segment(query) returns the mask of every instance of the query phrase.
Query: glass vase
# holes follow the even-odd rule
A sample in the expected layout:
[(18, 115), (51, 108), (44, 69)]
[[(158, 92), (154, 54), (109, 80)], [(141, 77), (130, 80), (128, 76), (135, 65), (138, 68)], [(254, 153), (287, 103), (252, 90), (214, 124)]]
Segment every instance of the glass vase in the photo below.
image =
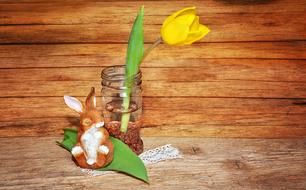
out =
[[(133, 78), (133, 82), (129, 84), (129, 88), (131, 88), (130, 98), (130, 102), (128, 110), (127, 110), (122, 106), (124, 97), (127, 96), (127, 90), (125, 80), (125, 66), (111, 66), (103, 69), (101, 74), (102, 82), (102, 91), (101, 89), (102, 97), (102, 111), (106, 128), (111, 136), (119, 139), (129, 146), (132, 150), (134, 152), (138, 155), (143, 152), (143, 142), (140, 136), (140, 129), (142, 125), (142, 91), (141, 86), (142, 80), (141, 81), (142, 74), (140, 70)], [(129, 117), (129, 121), (126, 133), (121, 131), (120, 132), (121, 119), (125, 113)]]

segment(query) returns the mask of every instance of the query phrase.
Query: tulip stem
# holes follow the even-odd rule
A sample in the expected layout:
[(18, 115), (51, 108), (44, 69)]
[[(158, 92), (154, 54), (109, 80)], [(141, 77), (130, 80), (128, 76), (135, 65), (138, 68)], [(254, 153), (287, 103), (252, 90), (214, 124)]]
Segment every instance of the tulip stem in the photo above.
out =
[[(128, 123), (130, 118), (130, 113), (123, 113), (122, 116), (121, 120), (121, 124), (120, 131), (122, 132), (126, 132), (128, 127)], [(152, 44), (145, 50), (142, 58), (140, 62), (141, 63), (154, 48), (161, 43), (162, 43), (162, 38), (160, 37), (156, 39), (153, 44)], [(129, 111), (130, 97), (130, 90), (128, 89), (124, 92), (126, 92), (126, 97), (123, 98), (123, 104), (124, 112), (128, 112)], [(130, 83), (132, 82), (130, 81), (129, 81)]]
[(162, 39), (163, 38), (159, 37), (154, 41), (154, 43), (149, 46), (144, 52), (142, 60), (143, 61), (154, 48), (161, 43), (162, 43)]
[[(130, 113), (123, 113), (122, 116), (121, 120), (121, 124), (120, 131), (122, 132), (126, 132), (127, 130), (130, 117)], [(145, 50), (142, 58), (140, 62), (141, 63), (155, 47), (161, 43), (162, 43), (162, 38), (160, 37), (156, 39), (153, 44), (152, 44)], [(130, 90), (128, 89), (126, 89), (126, 95), (123, 99), (123, 104), (124, 112), (128, 112), (129, 111), (130, 97)], [(130, 83), (132, 82), (130, 81), (129, 81)]]

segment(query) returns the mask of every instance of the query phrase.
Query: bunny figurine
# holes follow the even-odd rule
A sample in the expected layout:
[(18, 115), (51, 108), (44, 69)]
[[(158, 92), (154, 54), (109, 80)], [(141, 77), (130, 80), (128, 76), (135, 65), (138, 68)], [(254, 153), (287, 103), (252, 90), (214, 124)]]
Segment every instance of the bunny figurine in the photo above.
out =
[(109, 138), (109, 134), (107, 130), (103, 127), (104, 123), (100, 114), (96, 109), (96, 104), (95, 89), (92, 87), (90, 92), (86, 99), (85, 105), (81, 103), (78, 99), (68, 96), (64, 96), (65, 103), (72, 109), (80, 114), (80, 126), (78, 130), (77, 140), (77, 144), (73, 147), (71, 152), (78, 165), (83, 168), (96, 169), (105, 166), (111, 162), (113, 158), (113, 145)]

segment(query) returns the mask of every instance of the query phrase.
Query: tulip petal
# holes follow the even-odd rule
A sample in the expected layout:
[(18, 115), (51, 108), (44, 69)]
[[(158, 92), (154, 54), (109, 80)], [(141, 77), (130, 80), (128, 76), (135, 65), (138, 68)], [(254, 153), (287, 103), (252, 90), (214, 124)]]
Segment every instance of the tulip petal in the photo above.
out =
[(174, 16), (174, 18), (178, 16), (186, 15), (187, 14), (191, 14), (195, 15), (196, 13), (196, 7), (189, 7), (185, 8), (176, 12), (170, 16)]
[(195, 19), (196, 16), (192, 14), (188, 14), (180, 16), (179, 16), (175, 18), (175, 21), (180, 23), (183, 24), (188, 25), (186, 26), (190, 27)]
[(172, 22), (171, 22), (161, 29), (161, 35), (163, 39), (163, 41), (170, 45), (175, 45), (182, 42), (187, 38), (189, 31), (189, 26), (183, 23), (182, 23), (175, 20)]
[(163, 23), (162, 28), (166, 26), (168, 24), (175, 19), (175, 17), (171, 15), (172, 16), (168, 16)]
[(196, 7), (188, 7), (186, 8), (185, 8), (176, 12), (171, 15), (167, 17), (163, 23), (163, 27), (165, 26), (172, 21), (178, 16), (187, 15), (185, 14), (194, 15), (196, 14)]
[(203, 36), (201, 38), (207, 35), (210, 31), (210, 30), (207, 26), (200, 24), (199, 27), (200, 32), (201, 31)]
[(205, 26), (200, 24), (199, 22), (199, 18), (196, 14), (196, 8), (194, 7), (188, 7), (186, 8), (178, 11), (174, 13), (165, 20), (161, 29), (161, 35), (164, 42), (170, 45), (184, 45), (191, 44), (194, 42), (199, 40), (209, 33), (210, 30)]
[(192, 32), (200, 30), (199, 29), (199, 24), (200, 26), (199, 21), (199, 16), (195, 16), (195, 17), (192, 24), (191, 23), (190, 30)]
[(199, 30), (195, 32), (189, 32), (187, 39), (181, 44), (178, 45), (188, 45), (194, 43), (194, 42), (199, 40), (209, 33), (210, 32), (209, 28), (205, 26), (200, 24), (199, 26)]

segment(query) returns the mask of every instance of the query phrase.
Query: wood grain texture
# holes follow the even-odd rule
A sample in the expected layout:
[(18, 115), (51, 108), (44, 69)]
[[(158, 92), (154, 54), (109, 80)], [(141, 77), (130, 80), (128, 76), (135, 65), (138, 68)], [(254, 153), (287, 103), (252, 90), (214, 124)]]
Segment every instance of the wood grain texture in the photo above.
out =
[[(306, 62), (299, 62), (296, 64), (280, 64), (282, 65), (263, 64), (255, 67), (251, 64), (217, 64), (206, 64), (202, 67), (188, 68), (143, 68), (143, 78), (144, 96), (162, 96), (175, 97), (180, 96), (184, 97), (188, 96), (203, 97), (248, 97), (271, 98), (305, 98), (305, 88), (306, 90), (305, 82)], [(62, 96), (68, 93), (75, 96), (85, 96), (88, 88), (92, 85), (99, 89), (101, 80), (98, 77), (102, 68), (97, 67), (83, 68), (76, 68), (51, 68), (7, 69), (0, 70), (0, 76), (2, 89), (12, 89), (10, 90), (3, 90), (2, 96)], [(229, 67), (237, 69), (227, 70)], [(51, 88), (45, 88), (47, 84)], [(171, 87), (176, 85), (176, 89)], [(56, 93), (52, 90), (56, 88)]]
[[(234, 41), (276, 41), (299, 40), (306, 40), (306, 35), (304, 34), (306, 22), (303, 13), (293, 14), (285, 14), (273, 13), (259, 14), (238, 13), (236, 14), (218, 14), (217, 18), (215, 14), (206, 14), (203, 19), (202, 23), (206, 23), (213, 30), (220, 31), (209, 34), (204, 40), (208, 42), (231, 42), (235, 39)], [(0, 26), (0, 37), (1, 43), (7, 44), (8, 43), (89, 43), (110, 43), (114, 42), (119, 43), (126, 43), (127, 41), (130, 30), (132, 24), (122, 24), (118, 21), (114, 20), (111, 24), (106, 23), (106, 24), (58, 24), (26, 24), (8, 25)], [(152, 16), (153, 17), (148, 23), (145, 28), (146, 42), (153, 42), (159, 34), (161, 25), (153, 24), (156, 19), (161, 23), (165, 16), (156, 17)], [(290, 23), (291, 27), (288, 27), (287, 23), (282, 22), (289, 17), (291, 17)], [(230, 20), (236, 24), (228, 24), (227, 20)], [(110, 15), (110, 19), (116, 17), (115, 15)], [(247, 21), (254, 19), (253, 23)], [(101, 22), (104, 22), (103, 17)], [(101, 29), (106, 27), (106, 30)]]
[[(263, 59), (297, 59), (302, 60), (306, 59), (306, 41), (292, 41), (290, 42), (255, 42), (251, 43), (247, 42), (225, 43), (200, 43), (188, 46), (174, 47), (169, 48), (169, 45), (160, 45), (150, 55), (150, 59), (159, 59), (160, 62), (170, 59), (199, 59), (203, 61), (203, 59), (216, 59), (220, 58), (227, 59), (234, 59), (232, 58), (240, 59), (244, 58)], [(45, 58), (60, 57), (80, 56), (87, 56), (89, 57), (94, 56), (103, 60), (100, 62), (109, 62), (108, 64), (112, 63), (114, 59), (121, 60), (121, 65), (124, 60), (125, 51), (127, 46), (126, 44), (68, 44), (36, 45), (38, 44), (30, 45), (16, 45), (4, 45), (0, 46), (0, 58), (15, 58), (22, 57), (26, 58), (39, 57)]]
[[(0, 15), (0, 43), (74, 43), (78, 42), (107, 43), (126, 43), (133, 20), (140, 3), (136, 2), (70, 2), (21, 4), (1, 4)], [(146, 7), (145, 28), (146, 41), (151, 42), (157, 38), (162, 23), (166, 16), (171, 13), (184, 7), (193, 5), (198, 8), (198, 13), (201, 17), (201, 21), (206, 24), (214, 31), (205, 38), (205, 41), (211, 42), (240, 41), (273, 41), (302, 40), (306, 39), (305, 29), (306, 21), (304, 12), (306, 6), (305, 2), (296, 0), (292, 1), (278, 1), (271, 3), (262, 2), (262, 4), (255, 1), (248, 4), (241, 1), (242, 5), (237, 1), (236, 5), (226, 1), (216, 1), (210, 0), (205, 2), (187, 1), (172, 1), (170, 6), (164, 6), (164, 2), (146, 1), (141, 3)]]
[[(0, 189), (121, 189), (215, 189), (305, 189), (306, 185), (306, 34), (306, 0), (240, 0), (172, 1), (97, 0), (1, 0), (0, 5), (0, 177)], [(202, 23), (206, 24), (212, 31), (203, 40), (190, 46), (176, 47), (161, 45), (152, 52), (142, 65), (143, 79), (143, 90), (144, 123), (142, 132), (146, 149), (170, 143), (179, 148), (184, 154), (184, 159), (169, 161), (148, 167), (151, 184), (147, 185), (122, 174), (114, 174), (92, 178), (81, 173), (71, 160), (71, 155), (56, 145), (55, 141), (60, 140), (63, 134), (62, 128), (78, 127), (79, 117), (64, 105), (62, 96), (66, 94), (82, 98), (86, 96), (90, 87), (94, 86), (100, 90), (100, 70), (107, 66), (124, 64), (129, 31), (138, 8), (142, 3), (145, 7), (145, 38), (146, 46), (158, 36), (162, 22), (168, 14), (187, 6), (196, 6)]]
[[(175, 136), (214, 137), (259, 138), (283, 138), (306, 137), (306, 130), (303, 119), (306, 115), (305, 99), (252, 99), (230, 98), (158, 98), (144, 97), (144, 123), (142, 133), (145, 136)], [(63, 128), (77, 127), (79, 124), (78, 115), (65, 106), (62, 97), (33, 97), (31, 98), (4, 98), (0, 99), (1, 108), (0, 113), (3, 119), (0, 123), (0, 133), (2, 137), (15, 136), (48, 136), (52, 135), (60, 136)], [(98, 98), (98, 105), (101, 99)]]
[[(141, 68), (143, 81), (195, 82), (196, 81), (228, 81), (232, 80), (241, 81), (268, 82), (290, 82), (301, 83), (305, 82), (306, 61), (295, 61), (281, 60), (277, 63), (265, 60), (258, 60), (258, 64), (256, 66), (251, 60), (242, 60), (234, 62), (226, 60), (220, 61), (219, 59), (219, 63), (214, 63), (206, 62), (201, 65), (199, 65), (192, 63), (187, 67), (169, 67), (166, 63), (157, 67), (150, 67), (151, 63), (148, 62), (149, 66)], [(79, 66), (71, 66), (68, 64), (60, 68), (56, 67), (26, 68), (6, 68), (0, 69), (0, 80), (4, 83), (12, 83), (22, 81), (102, 81), (99, 76), (104, 67), (93, 66), (89, 67)]]
[[(0, 150), (1, 167), (0, 174), (1, 189), (9, 190), (22, 188), (23, 189), (57, 189), (101, 189), (101, 187), (108, 189), (116, 188), (117, 189), (178, 189), (265, 189), (303, 189), (306, 185), (306, 172), (305, 168), (306, 160), (306, 150), (305, 139), (277, 140), (217, 139), (193, 138), (155, 138), (145, 138), (144, 142), (147, 149), (168, 143), (180, 149), (185, 156), (181, 159), (174, 160), (156, 164), (148, 167), (148, 171), (150, 179), (150, 186), (144, 183), (122, 174), (113, 174), (96, 177), (91, 177), (81, 173), (71, 160), (71, 155), (65, 150), (57, 146), (55, 142), (58, 138), (0, 138), (0, 144), (6, 144)], [(18, 154), (18, 160), (16, 160), (16, 154)]]
[[(147, 136), (177, 136), (275, 138), (305, 137), (305, 120), (306, 76), (306, 51), (304, 26), (305, 18), (305, 2), (284, 0), (274, 2), (210, 1), (196, 2), (172, 1), (170, 6), (165, 6), (163, 1), (147, 1), (143, 2), (147, 8), (145, 24), (148, 28), (146, 35), (147, 42), (152, 41), (157, 34), (161, 23), (167, 13), (191, 4), (196, 5), (203, 22), (208, 24), (214, 31), (201, 43), (177, 48), (160, 45), (143, 64), (144, 110), (144, 129), (142, 133)], [(62, 2), (58, 1), (17, 1), (7, 2), (1, 1), (0, 31), (1, 41), (7, 45), (0, 45), (0, 89), (1, 115), (1, 136), (37, 136), (43, 132), (44, 136), (61, 134), (61, 128), (75, 126), (78, 120), (62, 103), (61, 97), (66, 94), (83, 97), (91, 86), (100, 89), (100, 70), (106, 66), (123, 64), (126, 48), (127, 36), (133, 20), (133, 14), (139, 4), (132, 1), (119, 2), (97, 1)], [(99, 28), (116, 28), (116, 30), (100, 30)]]
[[(266, 82), (256, 83), (252, 81), (212, 81), (190, 82), (152, 81), (147, 81), (142, 84), (144, 89), (145, 89), (143, 95), (145, 96), (164, 97), (165, 95), (171, 97), (240, 97), (244, 98), (247, 97), (252, 98), (256, 97), (261, 98), (306, 98), (306, 83), (274, 82)], [(86, 81), (63, 81), (59, 82), (55, 81), (25, 81), (27, 82), (5, 83), (0, 84), (0, 89), (3, 89), (2, 97), (24, 97), (35, 96), (33, 97), (42, 96), (62, 96), (66, 94), (72, 94), (76, 96), (83, 96), (92, 86), (99, 87), (101, 82), (95, 81), (90, 82)], [(10, 90), (3, 90), (8, 89)]]

